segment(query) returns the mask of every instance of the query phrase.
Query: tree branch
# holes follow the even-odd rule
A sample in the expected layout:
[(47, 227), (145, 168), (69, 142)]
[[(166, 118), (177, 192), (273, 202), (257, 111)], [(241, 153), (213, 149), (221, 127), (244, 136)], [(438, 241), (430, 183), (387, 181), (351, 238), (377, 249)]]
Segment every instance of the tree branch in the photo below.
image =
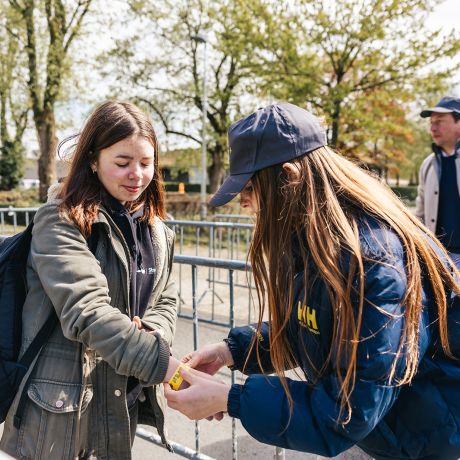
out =
[(169, 125), (162, 111), (153, 103), (149, 100), (142, 97), (135, 97), (135, 100), (145, 103), (150, 109), (156, 113), (164, 127), (166, 134), (173, 134), (181, 136), (192, 140), (200, 144), (201, 140), (189, 134), (171, 129), (170, 130)]

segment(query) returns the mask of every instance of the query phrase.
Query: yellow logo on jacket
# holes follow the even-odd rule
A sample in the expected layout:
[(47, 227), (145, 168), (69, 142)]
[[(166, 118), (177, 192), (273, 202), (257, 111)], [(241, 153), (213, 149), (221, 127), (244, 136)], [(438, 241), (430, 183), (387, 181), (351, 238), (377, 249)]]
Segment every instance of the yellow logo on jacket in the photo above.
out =
[(320, 332), (317, 323), (316, 314), (316, 310), (310, 306), (304, 305), (299, 301), (298, 304), (298, 319), (301, 326), (306, 328), (313, 333), (320, 334)]

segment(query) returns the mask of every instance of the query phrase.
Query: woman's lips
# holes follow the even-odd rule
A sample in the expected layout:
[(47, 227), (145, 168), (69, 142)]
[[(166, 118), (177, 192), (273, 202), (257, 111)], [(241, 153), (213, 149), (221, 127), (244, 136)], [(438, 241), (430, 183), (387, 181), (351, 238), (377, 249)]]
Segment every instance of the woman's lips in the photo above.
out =
[(139, 191), (140, 191), (141, 187), (139, 186), (124, 186), (124, 187), (127, 191), (131, 193), (135, 193)]

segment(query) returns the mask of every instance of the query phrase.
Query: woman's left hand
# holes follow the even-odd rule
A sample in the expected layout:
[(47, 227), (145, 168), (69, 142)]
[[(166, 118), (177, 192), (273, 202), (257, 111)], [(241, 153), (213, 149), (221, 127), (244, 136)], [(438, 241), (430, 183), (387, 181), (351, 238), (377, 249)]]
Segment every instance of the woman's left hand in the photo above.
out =
[(164, 335), (164, 331), (161, 329), (146, 329), (142, 323), (142, 321), (140, 317), (138, 316), (134, 316), (132, 320), (132, 321), (136, 326), (139, 330), (143, 330), (150, 334), (158, 333), (162, 338)]
[(187, 388), (177, 391), (172, 390), (168, 384), (164, 384), (164, 391), (169, 407), (179, 411), (190, 419), (194, 420), (198, 420), (206, 418), (210, 420), (213, 418), (219, 420), (223, 417), (223, 413), (227, 411), (227, 403), (230, 386), (219, 380), (206, 374), (200, 372), (193, 369), (188, 369), (181, 368), (181, 373), (184, 379), (189, 385)]

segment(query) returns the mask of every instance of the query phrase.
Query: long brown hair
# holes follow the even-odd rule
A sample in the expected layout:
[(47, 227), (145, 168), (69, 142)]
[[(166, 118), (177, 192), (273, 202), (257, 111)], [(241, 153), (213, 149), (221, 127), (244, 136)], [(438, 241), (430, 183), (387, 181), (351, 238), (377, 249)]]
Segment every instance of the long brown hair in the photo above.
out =
[[(452, 357), (447, 331), (447, 311), (446, 290), (451, 289), (460, 295), (460, 288), (438, 254), (447, 254), (435, 237), (412, 215), (392, 192), (375, 178), (328, 147), (323, 147), (291, 162), (299, 171), (299, 180), (290, 180), (280, 164), (258, 171), (252, 181), (259, 205), (250, 256), (260, 306), (258, 331), (267, 305), (270, 324), (270, 351), (272, 362), (285, 390), (292, 410), (293, 401), (286, 382), (284, 369), (294, 368), (299, 364), (287, 339), (286, 329), (293, 309), (295, 263), (293, 257), (293, 240), (300, 246), (294, 250), (299, 253), (304, 267), (314, 264), (327, 289), (332, 308), (332, 329), (331, 350), (322, 369), (318, 369), (318, 379), (331, 362), (333, 355), (346, 366), (336, 366), (337, 377), (341, 386), (340, 423), (348, 423), (352, 412), (350, 397), (355, 383), (357, 364), (357, 354), (364, 301), (364, 257), (361, 251), (358, 229), (358, 217), (364, 213), (375, 217), (379, 222), (392, 228), (400, 240), (404, 250), (407, 287), (403, 302), (405, 320), (401, 338), (388, 380), (389, 384), (400, 385), (409, 383), (416, 373), (419, 359), (418, 339), (422, 304), (422, 266), (426, 267), (437, 308), (439, 334), (443, 350), (447, 356)], [(345, 274), (340, 266), (344, 249), (351, 255), (349, 271)], [(396, 365), (401, 355), (405, 360), (405, 369), (402, 376), (396, 377)], [(304, 269), (304, 286), (310, 286), (309, 273)], [(426, 233), (432, 238), (439, 253), (427, 242)], [(308, 305), (306, 288), (304, 302)]]
[(128, 102), (106, 101), (97, 107), (89, 117), (77, 139), (68, 176), (65, 178), (60, 195), (62, 201), (60, 208), (79, 228), (86, 237), (90, 234), (92, 224), (97, 215), (101, 202), (102, 185), (90, 167), (98, 158), (100, 151), (126, 138), (136, 135), (147, 139), (152, 145), (155, 151), (154, 164), (154, 177), (146, 189), (138, 199), (128, 204), (128, 208), (133, 211), (144, 205), (144, 214), (142, 219), (152, 224), (155, 216), (165, 217), (164, 189), (162, 177), (159, 166), (157, 137), (151, 122), (147, 115), (134, 105)]

